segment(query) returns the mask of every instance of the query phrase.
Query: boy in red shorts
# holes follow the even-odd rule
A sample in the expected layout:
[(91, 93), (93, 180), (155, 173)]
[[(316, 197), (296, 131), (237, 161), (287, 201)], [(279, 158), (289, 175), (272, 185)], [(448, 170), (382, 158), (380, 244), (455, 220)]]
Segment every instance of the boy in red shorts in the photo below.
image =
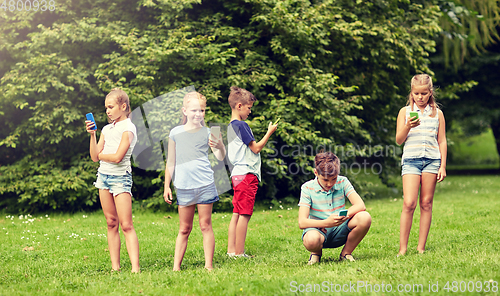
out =
[(228, 249), (227, 254), (231, 257), (251, 257), (244, 252), (248, 225), (250, 219), (253, 211), (258, 184), (261, 180), (261, 164), (260, 151), (263, 149), (270, 137), (277, 130), (277, 124), (269, 123), (268, 130), (264, 137), (257, 143), (249, 126), (244, 120), (248, 118), (254, 102), (257, 100), (253, 94), (246, 90), (232, 85), (228, 101), (232, 111), (231, 121), (228, 127), (228, 158), (233, 166), (231, 173), (234, 195), (232, 203), (234, 207), (233, 212), (228, 231)]

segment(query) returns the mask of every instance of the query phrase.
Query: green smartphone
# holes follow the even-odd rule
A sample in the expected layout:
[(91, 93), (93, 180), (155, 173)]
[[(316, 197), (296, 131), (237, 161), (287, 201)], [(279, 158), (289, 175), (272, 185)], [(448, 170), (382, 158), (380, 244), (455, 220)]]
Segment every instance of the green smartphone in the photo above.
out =
[(274, 123), (273, 125), (275, 125), (279, 122), (281, 118), (279, 117)]
[(419, 112), (410, 112), (410, 118), (415, 117), (416, 117), (417, 120), (419, 118), (418, 113)]

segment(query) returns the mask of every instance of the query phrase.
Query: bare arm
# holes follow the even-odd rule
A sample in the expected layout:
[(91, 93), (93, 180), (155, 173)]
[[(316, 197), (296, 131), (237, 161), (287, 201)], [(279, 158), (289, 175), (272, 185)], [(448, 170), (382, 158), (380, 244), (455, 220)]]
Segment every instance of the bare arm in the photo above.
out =
[(441, 182), (446, 176), (446, 172), (447, 150), (447, 144), (446, 135), (445, 120), (443, 112), (440, 110), (438, 110), (439, 125), (438, 136), (437, 140), (441, 156), (441, 165), (437, 175), (438, 182)]
[(90, 140), (90, 144), (89, 151), (91, 158), (94, 162), (98, 162), (99, 160), (99, 156), (98, 158), (99, 152), (100, 154), (103, 149), (104, 145), (104, 138), (102, 132), (100, 137), (99, 142), (97, 142), (96, 137), (96, 130), (91, 129), (94, 125), (95, 124), (91, 121), (86, 120), (86, 128), (87, 132), (89, 132), (91, 136)]
[(212, 151), (218, 160), (220, 161), (224, 160), (226, 154), (226, 150), (223, 142), (222, 135), (223, 134), (219, 134), (219, 138), (218, 141), (214, 141), (211, 133), (211, 135), (209, 138), (209, 147), (210, 145)]
[(398, 145), (402, 145), (406, 140), (408, 134), (411, 128), (416, 127), (420, 125), (420, 120), (413, 117), (409, 119), (411, 120), (406, 121), (406, 108), (405, 107), (401, 108), (398, 114), (397, 121), (396, 142)]
[(366, 207), (363, 201), (357, 192), (352, 192), (348, 197), (348, 198), (352, 205), (348, 210), (347, 218), (348, 216), (349, 218), (353, 216), (357, 213), (366, 210)]
[(261, 151), (265, 146), (272, 134), (276, 131), (278, 124), (275, 125), (271, 122), (269, 122), (268, 129), (267, 133), (265, 135), (259, 142), (253, 141), (251, 141), (248, 145), (249, 148), (256, 154), (260, 153)]
[(134, 135), (131, 131), (127, 131), (122, 134), (122, 137), (118, 148), (116, 152), (112, 154), (103, 154), (101, 151), (98, 155), (100, 161), (101, 160), (112, 163), (120, 163), (128, 150), (133, 139)]
[(165, 173), (164, 194), (164, 199), (167, 203), (172, 204), (172, 194), (170, 186), (175, 167), (176, 154), (175, 147), (175, 142), (170, 138), (169, 137), (168, 148), (168, 153), (166, 166)]
[(330, 215), (327, 219), (323, 220), (319, 220), (309, 219), (310, 208), (305, 206), (300, 206), (299, 209), (299, 219), (298, 217), (299, 229), (303, 229), (311, 227), (318, 228), (328, 228), (340, 225), (349, 218), (346, 217), (341, 217), (335, 214)]

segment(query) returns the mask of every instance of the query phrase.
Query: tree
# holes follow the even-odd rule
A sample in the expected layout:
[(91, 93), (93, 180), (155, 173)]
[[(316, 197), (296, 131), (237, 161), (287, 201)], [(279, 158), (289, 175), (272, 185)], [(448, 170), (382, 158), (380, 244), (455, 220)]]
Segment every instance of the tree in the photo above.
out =
[[(280, 127), (273, 140), (263, 152), (263, 183), (259, 198), (272, 198), (296, 195), (301, 183), (311, 177), (313, 158), (318, 149), (340, 149), (342, 162), (351, 164), (359, 157), (377, 157), (384, 145), (393, 145), (394, 117), (402, 104), (409, 79), (414, 72), (430, 72), (428, 55), (434, 51), (434, 37), (441, 30), (438, 23), (440, 13), (437, 5), (421, 5), (406, 1), (301, 1), (255, 0), (227, 1), (125, 1), (113, 4), (103, 2), (78, 4), (68, 0), (48, 23), (24, 33), (20, 19), (8, 14), (9, 29), (2, 28), (2, 36), (13, 36), (0, 51), (9, 56), (10, 62), (1, 64), (0, 103), (5, 111), (0, 119), (7, 127), (0, 141), (1, 148), (12, 156), (0, 168), (0, 193), (5, 199), (4, 205), (14, 206), (21, 196), (19, 206), (43, 209), (45, 203), (56, 209), (73, 209), (94, 204), (96, 194), (90, 186), (95, 166), (88, 157), (88, 139), (83, 128), (83, 114), (93, 111), (100, 126), (105, 122), (101, 107), (103, 95), (113, 87), (120, 87), (129, 93), (134, 109), (165, 93), (191, 85), (208, 97), (207, 122), (228, 122), (230, 111), (226, 101), (230, 85), (236, 85), (248, 89), (259, 99), (249, 123), (258, 139), (264, 134), (268, 121), (281, 116)], [(148, 195), (135, 194), (135, 198), (149, 199), (149, 205), (157, 206), (161, 181), (162, 171), (152, 175), (137, 170), (134, 179)], [(375, 159), (383, 163), (398, 156)], [(361, 148), (373, 144), (381, 147), (374, 149)]]

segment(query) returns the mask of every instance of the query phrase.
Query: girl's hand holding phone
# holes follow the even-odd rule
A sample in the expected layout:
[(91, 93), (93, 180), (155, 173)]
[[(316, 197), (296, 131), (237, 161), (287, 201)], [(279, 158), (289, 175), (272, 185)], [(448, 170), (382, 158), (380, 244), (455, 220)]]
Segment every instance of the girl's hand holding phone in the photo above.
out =
[(222, 136), (223, 135), (219, 134), (219, 139), (217, 140), (215, 139), (213, 134), (211, 134), (211, 136), (209, 138), (209, 146), (220, 150), (223, 149), (224, 149), (224, 145), (223, 141)]
[(87, 120), (85, 122), (86, 124), (86, 128), (87, 132), (91, 133), (89, 134), (94, 134), (96, 133), (95, 124), (93, 121)]
[(410, 129), (416, 127), (420, 125), (420, 119), (417, 117), (410, 117), (406, 124), (406, 126)]

